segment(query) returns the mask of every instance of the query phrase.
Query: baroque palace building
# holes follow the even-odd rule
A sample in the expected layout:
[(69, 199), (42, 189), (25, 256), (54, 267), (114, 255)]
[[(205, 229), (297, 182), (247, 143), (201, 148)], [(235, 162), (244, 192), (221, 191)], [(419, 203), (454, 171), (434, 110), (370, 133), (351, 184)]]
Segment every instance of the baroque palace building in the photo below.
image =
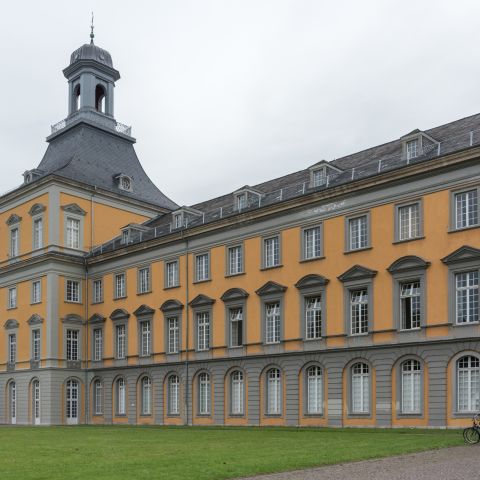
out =
[(15, 424), (144, 424), (459, 427), (480, 409), (479, 275), (480, 271), (480, 114), (424, 131), (416, 129), (399, 139), (330, 162), (322, 161), (291, 174), (191, 206), (179, 206), (163, 194), (145, 174), (136, 155), (131, 129), (114, 119), (114, 84), (120, 77), (108, 52), (91, 42), (74, 51), (64, 74), (68, 82), (68, 117), (52, 127), (46, 152), (38, 167), (24, 173), (24, 184), (0, 197), (0, 422)]

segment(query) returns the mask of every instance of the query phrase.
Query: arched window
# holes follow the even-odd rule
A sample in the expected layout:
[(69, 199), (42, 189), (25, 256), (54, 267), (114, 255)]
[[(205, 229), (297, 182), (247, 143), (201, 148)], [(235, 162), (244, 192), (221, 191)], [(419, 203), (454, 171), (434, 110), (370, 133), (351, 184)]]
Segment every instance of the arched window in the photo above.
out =
[(272, 415), (281, 415), (281, 375), (280, 370), (276, 368), (272, 368), (266, 372), (267, 386), (267, 414)]
[(95, 106), (96, 110), (102, 113), (105, 113), (105, 90), (103, 86), (101, 85), (97, 85), (95, 91)]
[(143, 377), (141, 383), (141, 395), (142, 415), (151, 415), (152, 411), (151, 407), (152, 405), (152, 383), (150, 377)]
[(74, 90), (74, 99), (73, 97), (74, 105), (74, 111), (78, 111), (80, 109), (81, 105), (81, 90), (80, 85), (76, 85), (75, 89)]
[(77, 380), (72, 379), (67, 381), (66, 386), (66, 416), (67, 424), (77, 424), (79, 415), (78, 416), (79, 404), (79, 384)]
[(357, 363), (352, 366), (351, 371), (352, 377), (351, 379), (352, 413), (357, 414), (362, 414), (369, 413), (370, 405), (370, 379), (369, 366), (365, 363)]
[(237, 370), (231, 373), (231, 411), (232, 415), (244, 415), (244, 376), (242, 371)]
[(119, 378), (116, 382), (116, 415), (126, 415), (126, 386), (124, 378)]
[(307, 369), (307, 414), (323, 414), (323, 374), (321, 367), (317, 366), (312, 366)]
[(167, 396), (168, 394), (168, 415), (177, 415), (180, 413), (179, 396), (179, 385), (180, 387), (179, 377), (176, 375), (171, 375), (168, 379), (167, 389), (168, 389)]
[(15, 424), (16, 424), (17, 410), (17, 398), (16, 383), (13, 381), (11, 381), (8, 386), (8, 395), (9, 411), (8, 409), (10, 423)]
[(401, 389), (402, 393), (401, 400), (401, 412), (407, 414), (417, 414), (421, 413), (421, 366), (419, 361), (411, 359), (413, 360), (408, 360), (402, 363), (401, 368)]
[(40, 425), (40, 384), (38, 379), (34, 379), (32, 383), (31, 389), (32, 399), (32, 419), (34, 425)]
[(457, 360), (457, 383), (458, 389), (457, 404), (458, 412), (478, 412), (480, 408), (480, 360), (476, 357), (470, 355), (468, 356), (464, 356)]
[(208, 373), (204, 372), (199, 375), (198, 379), (199, 393), (199, 414), (204, 415), (208, 415), (210, 412), (210, 378)]
[(103, 411), (103, 387), (102, 382), (98, 379), (94, 381), (93, 388), (93, 403), (94, 403), (93, 407), (94, 415), (102, 415)]

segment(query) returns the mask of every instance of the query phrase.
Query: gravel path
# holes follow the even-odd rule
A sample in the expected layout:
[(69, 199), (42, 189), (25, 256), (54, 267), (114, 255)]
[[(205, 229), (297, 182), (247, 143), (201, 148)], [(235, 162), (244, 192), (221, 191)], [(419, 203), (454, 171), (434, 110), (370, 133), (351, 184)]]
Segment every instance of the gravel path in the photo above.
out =
[(480, 447), (474, 445), (455, 447), (401, 456), (321, 467), (312, 469), (251, 477), (241, 480), (341, 480), (345, 479), (358, 480), (466, 480), (480, 478)]

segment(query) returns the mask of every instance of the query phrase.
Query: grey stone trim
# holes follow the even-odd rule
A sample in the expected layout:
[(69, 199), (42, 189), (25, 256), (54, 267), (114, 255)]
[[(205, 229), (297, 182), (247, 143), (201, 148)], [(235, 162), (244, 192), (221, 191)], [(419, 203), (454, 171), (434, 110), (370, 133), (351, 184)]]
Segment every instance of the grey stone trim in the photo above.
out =
[(470, 262), (480, 262), (480, 249), (466, 245), (464, 245), (453, 252), (440, 260), (447, 265), (453, 265), (465, 263)]
[(15, 329), (19, 327), (19, 323), (17, 320), (13, 319), (8, 319), (4, 324), (4, 328), (7, 330)]
[(268, 281), (261, 287), (254, 292), (261, 297), (270, 295), (274, 294), (280, 294), (286, 291), (287, 287), (279, 284), (273, 281)]
[(329, 279), (326, 278), (321, 275), (313, 274), (308, 274), (300, 279), (294, 286), (301, 291), (305, 289), (325, 287), (329, 283)]
[(377, 275), (377, 271), (369, 269), (369, 268), (358, 265), (354, 265), (349, 269), (337, 278), (344, 283), (357, 281), (358, 280), (363, 280), (372, 279)]
[[(300, 246), (301, 250), (300, 255), (300, 261), (311, 261), (320, 259), (324, 258), (324, 233), (323, 222), (317, 222), (302, 226), (300, 230)], [(314, 228), (319, 228), (320, 232), (320, 252), (318, 256), (311, 257), (307, 258), (306, 256), (305, 239), (305, 231)]]
[(136, 317), (145, 316), (151, 317), (155, 313), (155, 309), (152, 308), (147, 305), (143, 304), (141, 306), (136, 309), (133, 313)]
[(214, 302), (215, 304), (215, 299), (213, 299), (205, 295), (201, 294), (198, 294), (193, 300), (189, 302), (189, 306), (193, 308), (199, 308), (201, 307), (213, 305)]
[(36, 216), (46, 211), (46, 206), (40, 203), (36, 203), (30, 208), (29, 213), (31, 217)]
[(240, 288), (232, 288), (223, 293), (221, 297), (220, 297), (222, 301), (227, 302), (242, 300), (247, 299), (249, 295), (246, 291)]
[(27, 323), (31, 326), (41, 325), (44, 321), (44, 319), (37, 314), (33, 314), (27, 321)]
[(456, 223), (456, 210), (455, 199), (456, 195), (470, 191), (475, 190), (477, 191), (477, 198), (480, 198), (480, 185), (470, 185), (468, 186), (463, 186), (455, 188), (450, 191), (450, 216), (449, 214), (450, 222), (450, 226), (449, 231), (451, 232), (462, 231), (467, 229), (474, 228), (480, 226), (480, 215), (477, 213), (478, 222), (473, 226), (465, 227), (461, 228), (457, 228)]
[(89, 318), (88, 323), (91, 325), (101, 325), (106, 321), (106, 317), (105, 317), (100, 314), (95, 313)]
[(22, 217), (21, 217), (16, 214), (11, 214), (6, 221), (7, 226), (12, 226), (17, 224), (21, 222), (22, 221)]
[(173, 299), (171, 299), (166, 301), (161, 305), (160, 310), (165, 313), (179, 311), (177, 310), (181, 310), (185, 307), (184, 306), (180, 301)]
[(422, 258), (417, 256), (409, 255), (400, 258), (393, 262), (387, 269), (388, 272), (392, 274), (405, 273), (421, 269), (425, 269), (429, 267), (431, 263), (422, 259)]
[(71, 203), (66, 205), (61, 206), (62, 210), (67, 213), (72, 214), (79, 216), (84, 216), (88, 213), (75, 203)]
[[(372, 247), (371, 242), (371, 214), (370, 210), (362, 212), (354, 213), (349, 215), (345, 215), (344, 220), (344, 252), (354, 252), (363, 250)], [(367, 239), (366, 246), (356, 249), (351, 249), (350, 234), (350, 221), (361, 217), (366, 217), (367, 229)]]
[(124, 309), (116, 309), (111, 313), (109, 318), (113, 321), (117, 321), (120, 320), (127, 322), (130, 316), (130, 314)]
[[(423, 198), (418, 198), (407, 201), (403, 201), (400, 203), (396, 203), (394, 209), (394, 243), (400, 242), (404, 242), (416, 240), (423, 238), (424, 232), (424, 217)], [(419, 208), (419, 231), (417, 236), (407, 239), (400, 239), (400, 233), (399, 229), (400, 223), (400, 219), (399, 210), (403, 207), (409, 206), (417, 204)]]

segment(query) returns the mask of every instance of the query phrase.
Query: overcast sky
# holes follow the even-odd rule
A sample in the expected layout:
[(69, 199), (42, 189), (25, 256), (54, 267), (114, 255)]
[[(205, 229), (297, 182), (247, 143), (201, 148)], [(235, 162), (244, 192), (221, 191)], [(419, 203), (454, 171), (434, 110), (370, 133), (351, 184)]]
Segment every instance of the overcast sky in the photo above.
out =
[(95, 12), (95, 43), (111, 52), (114, 64), (122, 76), (115, 89), (116, 120), (133, 126), (137, 153), (147, 173), (163, 192), (180, 204), (191, 204), (308, 167), (321, 159), (331, 160), (402, 136), (415, 128), (425, 129), (480, 112), (480, 1), (299, 0), (201, 0), (109, 1), (33, 0), (2, 3), (2, 25), (0, 29), (1, 73), (0, 77), (1, 109), (0, 121), (1, 159), (0, 192), (21, 184), (23, 171), (37, 166), (44, 153), (50, 125), (67, 116), (67, 85), (61, 70), (68, 65), (70, 53), (89, 39), (90, 10)]

